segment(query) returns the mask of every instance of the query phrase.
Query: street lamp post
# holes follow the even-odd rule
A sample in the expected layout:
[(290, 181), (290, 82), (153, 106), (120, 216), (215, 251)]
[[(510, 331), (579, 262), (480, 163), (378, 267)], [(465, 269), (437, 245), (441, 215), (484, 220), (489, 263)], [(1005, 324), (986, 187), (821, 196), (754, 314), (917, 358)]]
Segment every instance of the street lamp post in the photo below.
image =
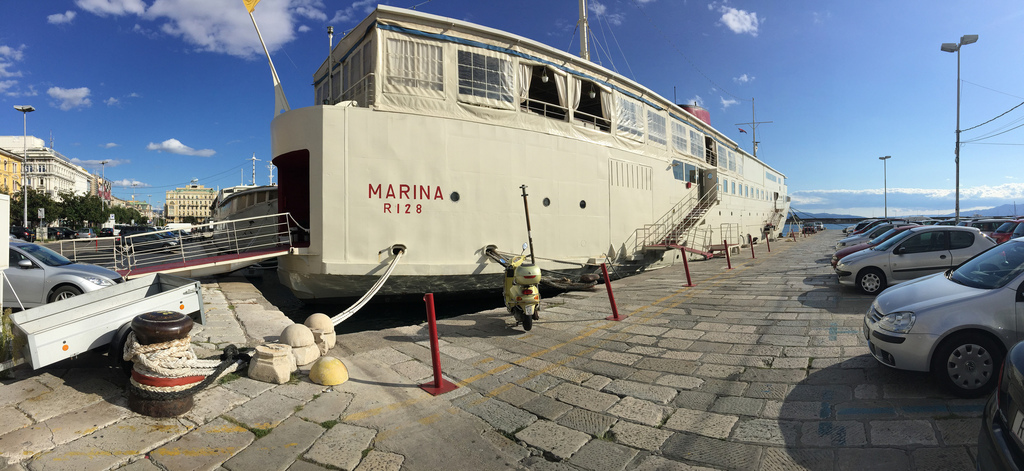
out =
[(27, 216), (27, 175), (26, 171), (27, 157), (27, 114), (30, 112), (35, 111), (35, 108), (29, 105), (24, 105), (20, 106), (14, 106), (15, 109), (23, 113), (23, 118), (24, 132), (23, 143), (24, 149), (22, 170), (23, 196), (23, 201), (24, 205), (23, 212), (23, 227), (28, 227)]
[(884, 198), (885, 218), (888, 219), (887, 212), (887, 165), (886, 161), (892, 157), (890, 156), (883, 156), (878, 159), (883, 161), (883, 170), (884, 192)]
[(959, 221), (959, 160), (960, 138), (960, 97), (961, 93), (960, 72), (960, 50), (963, 45), (975, 43), (978, 39), (978, 35), (965, 35), (960, 38), (960, 43), (941, 43), (941, 50), (945, 52), (957, 52), (957, 106), (956, 129), (955, 159), (956, 171), (956, 190), (955, 213), (955, 220), (958, 225)]

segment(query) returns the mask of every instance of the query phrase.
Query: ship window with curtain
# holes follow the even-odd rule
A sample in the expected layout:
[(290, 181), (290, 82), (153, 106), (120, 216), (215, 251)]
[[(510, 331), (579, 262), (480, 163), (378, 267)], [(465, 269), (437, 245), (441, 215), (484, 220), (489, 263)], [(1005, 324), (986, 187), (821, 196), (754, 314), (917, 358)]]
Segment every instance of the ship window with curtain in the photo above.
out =
[(619, 133), (625, 136), (639, 141), (643, 139), (644, 131), (643, 112), (643, 105), (639, 102), (622, 95), (618, 95), (618, 115), (616, 118), (616, 128)]
[(568, 115), (565, 104), (566, 98), (566, 78), (564, 74), (542, 65), (536, 65), (520, 63), (520, 89), (525, 95), (520, 94), (520, 109), (550, 118), (565, 121)]
[(425, 95), (435, 97), (442, 97), (444, 89), (443, 84), (443, 49), (438, 45), (402, 39), (387, 39), (385, 92), (413, 95)]
[(374, 43), (368, 42), (360, 48), (351, 53), (342, 63), (341, 80), (342, 84), (341, 101), (356, 101), (359, 106), (367, 107), (373, 104), (374, 85), (373, 80), (373, 61), (375, 54)]
[(578, 96), (578, 101), (573, 112), (573, 118), (575, 123), (584, 127), (597, 129), (604, 132), (610, 132), (611, 128), (610, 113), (612, 96), (610, 90), (598, 85), (591, 81), (574, 78), (578, 90), (574, 91), (574, 96)]
[(477, 52), (465, 50), (459, 50), (457, 54), (458, 74), (458, 92), (460, 101), (506, 109), (513, 109), (514, 81), (512, 70), (512, 62), (498, 53), (489, 51), (483, 51)]
[(705, 154), (704, 145), (704, 136), (699, 132), (694, 130), (690, 130), (690, 152), (694, 157), (698, 159), (702, 158)]
[(672, 138), (673, 148), (676, 152), (685, 153), (689, 151), (689, 144), (687, 140), (687, 130), (680, 122), (672, 121)]
[(666, 118), (656, 110), (652, 109), (648, 109), (647, 115), (648, 137), (649, 141), (664, 147), (667, 143), (667, 139)]

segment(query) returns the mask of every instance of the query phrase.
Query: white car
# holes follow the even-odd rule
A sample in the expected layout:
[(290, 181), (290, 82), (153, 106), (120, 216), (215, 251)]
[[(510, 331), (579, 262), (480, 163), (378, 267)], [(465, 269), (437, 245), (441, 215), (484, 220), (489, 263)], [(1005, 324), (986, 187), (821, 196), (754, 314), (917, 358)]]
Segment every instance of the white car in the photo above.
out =
[(879, 362), (896, 369), (930, 372), (955, 394), (967, 397), (977, 397), (990, 391), (996, 384), (1000, 365), (1006, 352), (1024, 337), (1024, 327), (1019, 320), (1024, 289), (1024, 240), (1011, 240), (973, 258), (955, 269), (921, 278), (887, 290), (876, 298), (865, 317), (864, 332), (871, 353)]
[(877, 294), (890, 285), (950, 269), (995, 245), (995, 241), (983, 234), (977, 228), (956, 226), (920, 226), (905, 231), (874, 247), (847, 256), (838, 261), (835, 269), (841, 284), (860, 288), (865, 294)]

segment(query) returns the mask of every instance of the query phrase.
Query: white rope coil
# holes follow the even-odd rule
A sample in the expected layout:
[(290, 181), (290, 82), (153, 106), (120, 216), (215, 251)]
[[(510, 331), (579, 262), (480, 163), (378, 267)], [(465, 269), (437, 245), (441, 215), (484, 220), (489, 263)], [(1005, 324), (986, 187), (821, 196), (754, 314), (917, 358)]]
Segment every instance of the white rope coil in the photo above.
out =
[(141, 374), (154, 377), (167, 378), (177, 378), (191, 376), (207, 376), (213, 373), (220, 364), (220, 360), (204, 360), (198, 359), (187, 337), (157, 344), (142, 345), (137, 342), (134, 332), (130, 332), (123, 353), (123, 360), (135, 362), (134, 369)]

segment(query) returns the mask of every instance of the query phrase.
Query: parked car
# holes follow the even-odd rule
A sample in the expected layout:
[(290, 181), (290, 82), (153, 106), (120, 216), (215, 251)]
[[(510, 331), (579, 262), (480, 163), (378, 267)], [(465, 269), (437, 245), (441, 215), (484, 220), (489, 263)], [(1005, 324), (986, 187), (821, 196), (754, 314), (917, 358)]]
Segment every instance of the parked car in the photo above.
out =
[(819, 221), (818, 222), (814, 222), (815, 228), (818, 232), (826, 230), (825, 229), (825, 227), (823, 223)]
[(875, 246), (904, 231), (917, 226), (915, 225), (907, 225), (892, 228), (871, 240), (860, 244), (846, 247), (837, 250), (830, 260), (833, 270), (838, 263), (838, 261), (846, 256)]
[(1005, 222), (989, 235), (999, 244), (1003, 243), (1012, 238), (1017, 227), (1024, 219), (1018, 219)]
[(76, 232), (70, 229), (63, 227), (55, 227), (47, 229), (47, 238), (55, 240), (69, 239), (74, 238)]
[(79, 239), (94, 238), (97, 236), (93, 228), (80, 228), (76, 233), (75, 238)]
[(994, 231), (1005, 223), (1008, 219), (991, 218), (993, 219), (980, 219), (972, 221), (967, 225), (970, 227), (975, 227), (982, 231), (985, 234), (990, 236)]
[(991, 390), (996, 384), (998, 371), (1005, 354), (1024, 333), (1024, 326), (1017, 322), (1017, 312), (1024, 282), (1024, 240), (1011, 241), (981, 253), (954, 269), (924, 277), (888, 290), (877, 297), (866, 315), (864, 328), (871, 354), (882, 363), (895, 368), (914, 371), (930, 371), (938, 381), (961, 397), (977, 397)]
[(136, 254), (157, 252), (162, 251), (172, 251), (176, 249), (180, 246), (180, 242), (174, 238), (162, 236), (157, 233), (155, 228), (139, 226), (122, 228), (115, 240), (115, 244), (123, 250), (129, 250)]
[(35, 236), (35, 232), (25, 227), (21, 226), (10, 226), (10, 234), (14, 235), (18, 239), (28, 242), (34, 242), (36, 238)]
[(804, 224), (803, 222), (801, 233), (804, 234), (813, 234), (817, 232), (817, 228), (815, 226), (813, 222), (805, 222)]
[(892, 229), (895, 225), (886, 223), (875, 226), (868, 230), (858, 234), (854, 234), (838, 241), (835, 247), (837, 250), (842, 248), (867, 242)]
[(1005, 357), (997, 390), (991, 395), (983, 412), (982, 424), (978, 440), (977, 465), (979, 470), (1020, 469), (1024, 468), (1024, 449), (1021, 445), (1021, 437), (1014, 425), (1024, 424), (1024, 408), (1019, 401), (1024, 397), (1024, 342), (1019, 342), (1013, 346)]
[(3, 307), (20, 308), (29, 308), (64, 299), (110, 286), (125, 281), (117, 272), (95, 265), (75, 263), (48, 248), (33, 244), (12, 241), (9, 246), (9, 267), (3, 271), (9, 283), (4, 283)]
[(990, 237), (983, 235), (978, 228), (950, 226), (920, 226), (905, 231), (874, 247), (847, 256), (839, 260), (835, 268), (840, 284), (854, 286), (868, 294), (877, 294), (888, 286), (952, 268), (996, 244)]
[(112, 237), (114, 236), (114, 232), (113, 228), (101, 228), (98, 233), (99, 238), (100, 237)]
[(866, 219), (860, 222), (854, 226), (852, 230), (849, 231), (851, 234), (855, 232), (859, 231), (863, 229), (868, 225), (879, 220), (873, 218), (871, 219)]

